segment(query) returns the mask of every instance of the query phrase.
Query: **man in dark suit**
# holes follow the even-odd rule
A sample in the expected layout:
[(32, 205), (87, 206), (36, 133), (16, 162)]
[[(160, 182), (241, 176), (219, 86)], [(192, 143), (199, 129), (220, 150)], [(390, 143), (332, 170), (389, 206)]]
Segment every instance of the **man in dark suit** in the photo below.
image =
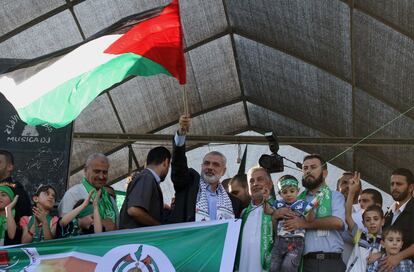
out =
[(215, 151), (210, 152), (204, 156), (200, 174), (192, 168), (188, 168), (185, 147), (185, 136), (189, 129), (191, 121), (191, 117), (183, 115), (179, 121), (179, 129), (173, 141), (173, 147), (171, 179), (174, 185), (175, 193), (175, 205), (170, 218), (171, 223), (195, 221), (202, 221), (239, 218), (241, 211), (241, 205), (239, 200), (225, 191), (220, 181), (226, 170), (226, 159), (224, 155), (219, 152)]
[(134, 228), (159, 225), (164, 223), (163, 213), (164, 205), (162, 192), (159, 184), (164, 180), (168, 172), (170, 166), (171, 154), (169, 150), (160, 146), (150, 150), (147, 156), (146, 167), (143, 171), (136, 175), (135, 179), (129, 184), (126, 194), (126, 197), (120, 212), (120, 229), (130, 228)]
[(414, 216), (414, 200), (412, 197), (414, 186), (414, 178), (413, 173), (409, 170), (404, 168), (400, 168), (393, 171), (391, 177), (391, 195), (395, 201), (391, 206), (385, 216), (385, 223), (383, 229), (385, 229), (390, 226), (395, 226), (402, 230), (403, 236), (403, 245), (402, 249), (398, 254), (386, 257), (384, 261), (382, 262), (381, 267), (385, 272), (391, 270), (399, 264), (401, 260), (406, 259), (414, 260), (414, 234), (413, 230)]

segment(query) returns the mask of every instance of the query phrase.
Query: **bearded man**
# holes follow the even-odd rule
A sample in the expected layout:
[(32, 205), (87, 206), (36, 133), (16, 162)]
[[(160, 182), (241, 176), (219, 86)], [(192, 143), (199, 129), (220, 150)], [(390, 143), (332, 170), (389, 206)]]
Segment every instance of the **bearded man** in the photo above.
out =
[(403, 168), (398, 168), (392, 172), (390, 183), (390, 188), (391, 194), (395, 202), (391, 206), (385, 216), (385, 223), (383, 227), (384, 230), (391, 226), (395, 226), (402, 230), (403, 236), (403, 245), (401, 250), (398, 254), (386, 257), (381, 264), (381, 271), (388, 271), (397, 266), (401, 260), (411, 258), (409, 259), (414, 260), (414, 240), (413, 227), (412, 227), (414, 220), (414, 202), (412, 195), (414, 188), (414, 175), (410, 170)]
[(306, 190), (297, 198), (311, 202), (313, 198), (317, 197), (318, 205), (315, 211), (315, 219), (312, 221), (307, 221), (302, 217), (286, 218), (284, 224), (285, 230), (292, 231), (301, 228), (306, 229), (304, 255), (303, 272), (317, 271), (321, 272), (336, 271), (345, 271), (346, 267), (341, 257), (344, 245), (341, 233), (344, 229), (345, 223), (345, 208), (344, 210), (345, 201), (344, 196), (339, 192), (330, 190), (325, 181), (328, 174), (327, 163), (320, 155), (313, 154), (304, 157), (302, 169), (303, 174), (302, 183)]
[(179, 128), (173, 140), (173, 150), (171, 166), (171, 179), (173, 183), (175, 191), (175, 205), (170, 218), (171, 223), (198, 221), (204, 221), (237, 218), (241, 215), (241, 205), (239, 200), (235, 197), (226, 192), (220, 182), (221, 177), (225, 174), (226, 168), (226, 159), (224, 155), (219, 152), (215, 151), (210, 152), (204, 156), (201, 166), (201, 172), (200, 174), (192, 168), (188, 168), (185, 147), (185, 136), (189, 129), (191, 122), (191, 118), (183, 114), (179, 120)]

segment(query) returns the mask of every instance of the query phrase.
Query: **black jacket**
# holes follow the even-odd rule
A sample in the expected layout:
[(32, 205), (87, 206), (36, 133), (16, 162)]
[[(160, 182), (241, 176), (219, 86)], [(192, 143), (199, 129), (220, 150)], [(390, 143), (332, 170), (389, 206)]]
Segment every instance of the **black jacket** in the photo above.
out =
[[(403, 250), (407, 248), (414, 243), (414, 233), (413, 229), (414, 217), (414, 200), (412, 197), (407, 203), (406, 207), (403, 211), (394, 222), (393, 226), (395, 226), (402, 230), (403, 234), (403, 241), (404, 241), (402, 249)], [(385, 229), (391, 225), (393, 215), (391, 211), (390, 211), (386, 213), (385, 218), (385, 223), (383, 229)], [(411, 260), (414, 260), (414, 258), (411, 258)]]
[[(188, 168), (186, 155), (185, 154), (185, 145), (180, 147), (176, 146), (173, 139), (173, 150), (171, 166), (171, 179), (173, 183), (175, 191), (175, 205), (171, 213), (169, 221), (171, 223), (190, 222), (195, 220), (195, 212), (196, 200), (199, 188), (200, 174), (192, 168)], [(233, 211), (236, 218), (239, 218), (241, 213), (241, 202), (237, 198), (230, 194), (228, 194), (232, 203)]]

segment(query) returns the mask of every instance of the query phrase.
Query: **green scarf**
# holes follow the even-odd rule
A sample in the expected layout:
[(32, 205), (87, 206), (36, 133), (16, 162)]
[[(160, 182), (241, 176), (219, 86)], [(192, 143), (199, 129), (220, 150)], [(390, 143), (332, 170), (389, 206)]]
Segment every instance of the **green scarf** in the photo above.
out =
[[(261, 233), (261, 253), (260, 251), (261, 259), (262, 269), (267, 271), (270, 269), (271, 259), (271, 253), (273, 245), (273, 232), (272, 219), (271, 215), (267, 215), (263, 210), (262, 216)], [(250, 213), (254, 209), (251, 202), (248, 207), (244, 211), (242, 215), (242, 223), (239, 238), (236, 260), (236, 270), (238, 270), (240, 259), (242, 241), (244, 226)], [(274, 199), (270, 198), (267, 202), (272, 206), (274, 202)]]
[[(44, 240), (44, 236), (42, 227), (35, 225), (35, 231), (33, 234), (33, 238), (32, 242), (39, 242)], [(29, 221), (28, 224), (28, 228), (30, 231), (31, 226), (35, 223), (35, 215), (31, 216)], [(47, 222), (50, 228), (51, 228), (51, 224), (52, 216), (49, 214), (47, 214)]]
[[(102, 219), (106, 219), (107, 218), (111, 219), (115, 224), (116, 220), (116, 213), (111, 201), (109, 193), (104, 189), (102, 187), (101, 192), (101, 198), (98, 203), (99, 207), (99, 212)], [(96, 189), (90, 184), (86, 178), (83, 178), (82, 183), (88, 193), (89, 194), (91, 190), (95, 190), (95, 191), (92, 195), (91, 199), (93, 200), (96, 195)]]
[[(320, 187), (320, 193), (316, 196), (317, 200), (316, 218), (322, 218), (327, 217), (332, 215), (332, 192), (326, 184), (325, 184)], [(309, 191), (305, 189), (298, 197), (298, 199), (305, 200), (307, 195)]]
[(0, 215), (0, 240), (4, 240), (5, 236), (5, 233), (7, 229), (7, 219), (5, 215)]
[[(4, 240), (5, 236), (5, 232), (7, 231), (7, 219), (6, 215), (0, 215), (0, 240)], [(12, 213), (13, 219), (15, 216), (15, 209), (12, 209)]]

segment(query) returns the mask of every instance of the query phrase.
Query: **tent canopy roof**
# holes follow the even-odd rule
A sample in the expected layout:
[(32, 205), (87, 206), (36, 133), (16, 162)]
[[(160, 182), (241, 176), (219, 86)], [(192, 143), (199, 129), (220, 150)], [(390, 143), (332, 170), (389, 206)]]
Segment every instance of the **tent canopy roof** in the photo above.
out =
[[(240, 132), (252, 130), (260, 132), (275, 130), (281, 136), (338, 137), (365, 137), (414, 105), (414, 78), (412, 74), (414, 66), (414, 1), (365, 0), (343, 1), (335, 0), (293, 1), (243, 0), (181, 0), (181, 14), (185, 39), (188, 83), (185, 88), (188, 93), (189, 109), (193, 119), (191, 134), (208, 135), (233, 135)], [(166, 4), (167, 0), (44, 0), (40, 1), (20, 0), (5, 0), (0, 11), (0, 53), (5, 59), (0, 60), (0, 64), (38, 57), (75, 44), (126, 16)], [(164, 76), (139, 77), (128, 80), (104, 93), (88, 106), (75, 121), (74, 132), (98, 133), (171, 134), (176, 130), (178, 118), (183, 111), (183, 90), (175, 79)], [(394, 168), (403, 167), (411, 169), (414, 164), (414, 146), (377, 146), (373, 147), (357, 147), (336, 159), (333, 163), (345, 169), (360, 170), (366, 180), (387, 191), (390, 173)], [(143, 166), (146, 153), (155, 143), (100, 141), (76, 138), (72, 145), (71, 168), (71, 184), (78, 182), (86, 157), (93, 152), (101, 152), (109, 155), (111, 165), (110, 180), (116, 180), (126, 175), (130, 169), (137, 169)], [(380, 130), (374, 138), (411, 138), (414, 133), (414, 112), (410, 112)], [(328, 159), (342, 152), (345, 147), (319, 146), (297, 146), (308, 152), (318, 152)]]

